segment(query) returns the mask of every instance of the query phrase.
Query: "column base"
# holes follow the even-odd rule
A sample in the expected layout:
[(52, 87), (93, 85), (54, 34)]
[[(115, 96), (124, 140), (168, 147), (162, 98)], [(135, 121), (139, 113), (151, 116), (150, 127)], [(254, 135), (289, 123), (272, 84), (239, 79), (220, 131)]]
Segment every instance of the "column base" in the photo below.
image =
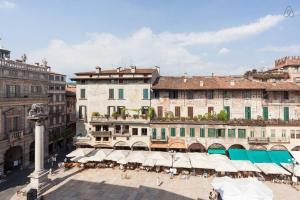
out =
[(44, 170), (37, 172), (35, 171), (28, 176), (30, 179), (30, 180), (29, 188), (37, 189), (38, 194), (40, 194), (46, 190), (50, 187), (51, 187), (51, 181), (48, 177), (49, 172), (47, 171), (49, 170)]

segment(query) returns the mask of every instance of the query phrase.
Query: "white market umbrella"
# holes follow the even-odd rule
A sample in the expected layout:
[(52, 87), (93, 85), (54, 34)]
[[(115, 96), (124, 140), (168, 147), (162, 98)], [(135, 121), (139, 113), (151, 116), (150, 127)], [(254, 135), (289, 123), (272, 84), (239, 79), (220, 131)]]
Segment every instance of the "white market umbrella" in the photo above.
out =
[(76, 149), (70, 153), (65, 156), (67, 157), (75, 157), (84, 156), (93, 151), (95, 149), (93, 148), (78, 148)]
[(128, 155), (130, 151), (128, 150), (115, 150), (111, 152), (104, 160), (108, 160), (117, 162), (118, 161), (122, 159), (125, 159)]

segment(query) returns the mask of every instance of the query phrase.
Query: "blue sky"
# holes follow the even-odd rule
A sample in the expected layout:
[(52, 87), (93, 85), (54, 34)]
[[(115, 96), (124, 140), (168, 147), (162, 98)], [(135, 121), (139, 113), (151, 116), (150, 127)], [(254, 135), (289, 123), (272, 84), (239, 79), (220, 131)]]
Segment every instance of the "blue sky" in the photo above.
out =
[[(300, 55), (300, 14), (300, 1), (252, 1), (228, 1), (222, 0), (216, 1), (184, 0), (130, 0), (112, 0), (102, 1), (90, 0), (64, 1), (54, 0), (48, 1), (0, 0), (0, 15), (1, 23), (0, 34), (4, 46), (12, 51), (12, 58), (19, 58), (24, 52), (29, 56), (29, 62), (40, 62), (44, 57), (55, 71), (72, 76), (74, 72), (93, 70), (96, 64), (105, 68), (134, 65), (145, 67), (160, 66), (163, 75), (207, 75), (214, 73), (219, 75), (228, 74), (239, 74), (249, 69), (258, 68), (272, 67), (274, 59), (289, 55)], [(283, 17), (284, 11), (290, 5), (294, 13), (294, 17)]]

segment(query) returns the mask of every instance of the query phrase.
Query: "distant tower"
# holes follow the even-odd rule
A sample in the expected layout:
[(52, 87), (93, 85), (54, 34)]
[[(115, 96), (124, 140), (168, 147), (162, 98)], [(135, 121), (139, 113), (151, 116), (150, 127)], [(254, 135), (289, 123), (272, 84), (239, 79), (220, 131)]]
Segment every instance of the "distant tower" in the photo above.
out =
[(10, 59), (10, 51), (6, 49), (5, 50), (1, 42), (2, 39), (0, 37), (0, 59)]

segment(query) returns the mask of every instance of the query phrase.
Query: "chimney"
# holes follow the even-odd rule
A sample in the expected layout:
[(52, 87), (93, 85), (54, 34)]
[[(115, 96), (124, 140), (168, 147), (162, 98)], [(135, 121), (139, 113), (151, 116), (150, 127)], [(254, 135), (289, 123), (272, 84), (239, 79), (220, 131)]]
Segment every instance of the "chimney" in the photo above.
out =
[(234, 86), (235, 84), (235, 80), (230, 80), (230, 86)]
[(157, 69), (158, 75), (160, 72), (160, 67), (159, 66), (155, 66), (156, 71)]
[(136, 71), (136, 66), (131, 66), (131, 73), (135, 73)]
[(187, 81), (187, 73), (184, 73), (184, 83), (188, 82)]
[(203, 80), (200, 80), (200, 87), (203, 87), (204, 85), (204, 84)]
[(96, 73), (99, 74), (101, 73), (101, 67), (97, 66), (96, 67)]

